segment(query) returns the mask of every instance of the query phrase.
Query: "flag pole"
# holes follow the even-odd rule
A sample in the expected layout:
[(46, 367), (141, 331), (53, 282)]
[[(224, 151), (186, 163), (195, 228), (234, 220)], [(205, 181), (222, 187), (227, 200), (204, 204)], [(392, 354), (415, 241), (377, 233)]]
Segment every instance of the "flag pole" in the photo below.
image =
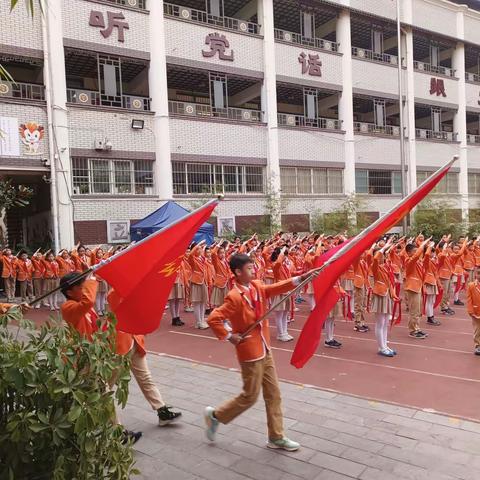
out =
[(249, 326), (247, 330), (240, 335), (242, 340), (273, 312), (272, 311), (289, 298), (306, 284), (313, 280), (314, 277), (318, 276), (320, 272), (347, 252), (371, 231), (381, 223), (382, 219), (392, 213), (401, 205), (407, 202), (415, 195), (417, 191), (421, 189), (425, 183), (430, 182), (435, 178), (442, 174), (445, 169), (450, 167), (459, 157), (458, 155), (454, 155), (452, 159), (436, 171), (432, 176), (427, 179), (414, 191), (404, 198), (385, 214), (364, 230), (351, 241), (341, 248), (329, 259), (320, 267), (311, 271), (311, 274), (294, 289), (274, 305), (259, 319), (256, 322)]
[(318, 268), (310, 271), (308, 277), (305, 279), (298, 285), (270, 308), (265, 314), (248, 327), (246, 331), (239, 336), (243, 339), (269, 316), (277, 307), (283, 303), (297, 292), (301, 290), (304, 286), (310, 282), (323, 270), (324, 266)]
[[(164, 228), (159, 230), (137, 242), (128, 246), (127, 248), (107, 259), (91, 267), (86, 271), (79, 274), (71, 279), (66, 286), (73, 285), (83, 278), (95, 272), (99, 268), (115, 260), (127, 252), (155, 236), (166, 231), (206, 207), (213, 203), (218, 202), (224, 199), (224, 194), (219, 194), (216, 198), (212, 199), (200, 207), (173, 222)], [(30, 305), (37, 304), (57, 291), (61, 290), (60, 285), (50, 291), (36, 298), (30, 302), (27, 303)]]

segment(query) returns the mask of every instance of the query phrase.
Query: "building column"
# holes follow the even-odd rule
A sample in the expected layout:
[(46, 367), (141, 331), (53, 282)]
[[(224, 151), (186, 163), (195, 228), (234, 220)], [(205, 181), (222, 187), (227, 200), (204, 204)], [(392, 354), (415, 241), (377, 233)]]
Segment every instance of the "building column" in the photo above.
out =
[(415, 102), (414, 79), (413, 36), (413, 32), (410, 26), (405, 27), (405, 48), (403, 51), (407, 69), (406, 73), (407, 77), (406, 87), (406, 114), (408, 139), (406, 153), (408, 170), (407, 179), (407, 195), (416, 189), (417, 185), (416, 171), (417, 167), (416, 156), (416, 139), (415, 116)]
[[(459, 162), (456, 166), (460, 168), (459, 179), (459, 191), (461, 198), (462, 219), (468, 223), (469, 200), (468, 199), (468, 170), (467, 147), (466, 101), (465, 70), (465, 48), (463, 42), (457, 42), (456, 48), (454, 49), (452, 57), (452, 67), (456, 70), (458, 94), (458, 108), (453, 120), (453, 126), (454, 130), (457, 134), (457, 139), (460, 143), (459, 148)], [(458, 38), (464, 38), (463, 23), (463, 12), (457, 12), (457, 34)]]
[[(261, 23), (264, 37), (263, 46), (264, 70), (264, 78), (262, 90), (262, 103), (263, 121), (267, 123), (267, 176), (269, 195), (274, 197), (273, 205), (280, 205), (280, 197), (281, 191), (280, 174), (278, 132), (277, 106), (276, 85), (276, 75), (274, 31), (274, 19), (273, 0), (263, 0), (261, 9), (259, 7), (259, 23)], [(281, 213), (280, 208), (273, 208), (270, 213), (272, 225), (281, 225)], [(260, 18), (260, 13), (264, 14)]]
[(167, 73), (164, 22), (164, 0), (149, 1), (150, 37), (150, 54), (149, 79), (149, 89), (151, 100), (151, 108), (154, 113), (153, 126), (153, 132), (155, 140), (155, 182), (157, 194), (160, 200), (168, 200), (173, 198), (173, 186), (169, 121)]
[(355, 193), (355, 149), (354, 138), (353, 115), (353, 97), (352, 74), (351, 37), (351, 29), (350, 12), (347, 10), (342, 10), (339, 14), (337, 21), (337, 28), (336, 33), (339, 46), (339, 51), (342, 55), (342, 69), (343, 85), (338, 107), (339, 118), (342, 122), (342, 128), (345, 132), (344, 139), (345, 168), (344, 173), (344, 190), (346, 195), (350, 195)]
[(52, 172), (52, 199), (57, 200), (57, 205), (52, 207), (53, 215), (58, 214), (58, 233), (53, 236), (58, 239), (57, 249), (72, 248), (75, 244), (73, 223), (74, 219), (73, 214), (71, 164), (69, 142), (69, 129), (66, 103), (67, 99), (66, 94), (67, 93), (63, 39), (62, 10), (62, 0), (49, 0), (48, 7), (45, 12), (46, 31), (47, 37), (44, 43), (47, 50), (44, 54), (48, 56), (49, 71), (44, 70), (45, 84), (50, 86), (51, 114), (49, 120), (54, 137), (53, 141), (54, 153), (51, 152)]

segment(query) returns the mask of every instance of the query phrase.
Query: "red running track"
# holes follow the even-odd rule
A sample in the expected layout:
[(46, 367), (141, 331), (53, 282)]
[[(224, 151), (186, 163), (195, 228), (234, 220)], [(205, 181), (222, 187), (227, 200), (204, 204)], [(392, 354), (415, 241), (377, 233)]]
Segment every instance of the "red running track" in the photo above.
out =
[[(390, 345), (399, 353), (394, 359), (377, 356), (377, 348), (372, 323), (368, 323), (372, 330), (367, 333), (353, 332), (353, 322), (337, 321), (335, 328), (335, 337), (344, 344), (340, 350), (325, 348), (322, 343), (314, 357), (303, 369), (298, 370), (289, 363), (296, 340), (308, 314), (307, 307), (303, 303), (289, 327), (290, 334), (295, 337), (294, 341), (286, 343), (276, 341), (276, 327), (271, 324), (272, 345), (280, 379), (306, 384), (376, 400), (424, 409), (429, 409), (451, 415), (480, 421), (480, 411), (478, 407), (478, 394), (480, 387), (480, 358), (473, 355), (472, 325), (464, 307), (455, 307), (455, 316), (436, 315), (443, 325), (436, 327), (427, 327), (422, 319), (422, 329), (430, 334), (426, 340), (410, 339), (406, 325), (406, 315), (404, 311), (402, 325), (393, 328), (390, 334)], [(161, 353), (228, 368), (238, 368), (233, 346), (226, 342), (217, 341), (210, 330), (201, 331), (193, 328), (193, 314), (182, 314), (185, 327), (171, 327), (170, 316), (167, 310), (159, 329), (147, 337), (147, 347), (150, 352)], [(47, 318), (47, 312), (35, 312), (28, 316), (39, 321)], [(369, 315), (368, 322), (373, 322)]]

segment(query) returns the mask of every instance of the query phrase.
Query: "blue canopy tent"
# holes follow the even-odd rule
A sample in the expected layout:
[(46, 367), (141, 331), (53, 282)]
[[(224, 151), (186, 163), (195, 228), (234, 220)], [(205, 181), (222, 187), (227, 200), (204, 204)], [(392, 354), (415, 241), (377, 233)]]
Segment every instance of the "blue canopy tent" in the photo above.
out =
[[(148, 236), (153, 233), (166, 227), (175, 221), (187, 215), (190, 212), (173, 201), (168, 201), (161, 207), (130, 227), (130, 235), (132, 241), (138, 241)], [(214, 242), (214, 226), (205, 222), (194, 236), (194, 241), (198, 242), (205, 240), (208, 246)]]

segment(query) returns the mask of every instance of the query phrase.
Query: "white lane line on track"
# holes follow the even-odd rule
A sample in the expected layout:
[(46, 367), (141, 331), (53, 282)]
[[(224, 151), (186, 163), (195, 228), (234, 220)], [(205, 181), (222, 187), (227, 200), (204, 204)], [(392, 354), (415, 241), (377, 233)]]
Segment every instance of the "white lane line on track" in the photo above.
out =
[[(329, 359), (339, 361), (349, 362), (361, 365), (365, 365), (402, 371), (412, 373), (450, 379), (471, 382), (480, 384), (480, 379), (467, 378), (443, 374), (439, 373), (427, 372), (419, 370), (402, 367), (398, 367), (390, 365), (380, 364), (359, 360), (348, 359), (344, 358), (320, 354), (314, 354), (315, 357)], [(173, 333), (179, 335), (189, 336), (218, 341), (216, 337), (185, 332), (169, 330), (169, 333)], [(293, 350), (272, 346), (272, 349), (275, 350), (293, 353)]]

